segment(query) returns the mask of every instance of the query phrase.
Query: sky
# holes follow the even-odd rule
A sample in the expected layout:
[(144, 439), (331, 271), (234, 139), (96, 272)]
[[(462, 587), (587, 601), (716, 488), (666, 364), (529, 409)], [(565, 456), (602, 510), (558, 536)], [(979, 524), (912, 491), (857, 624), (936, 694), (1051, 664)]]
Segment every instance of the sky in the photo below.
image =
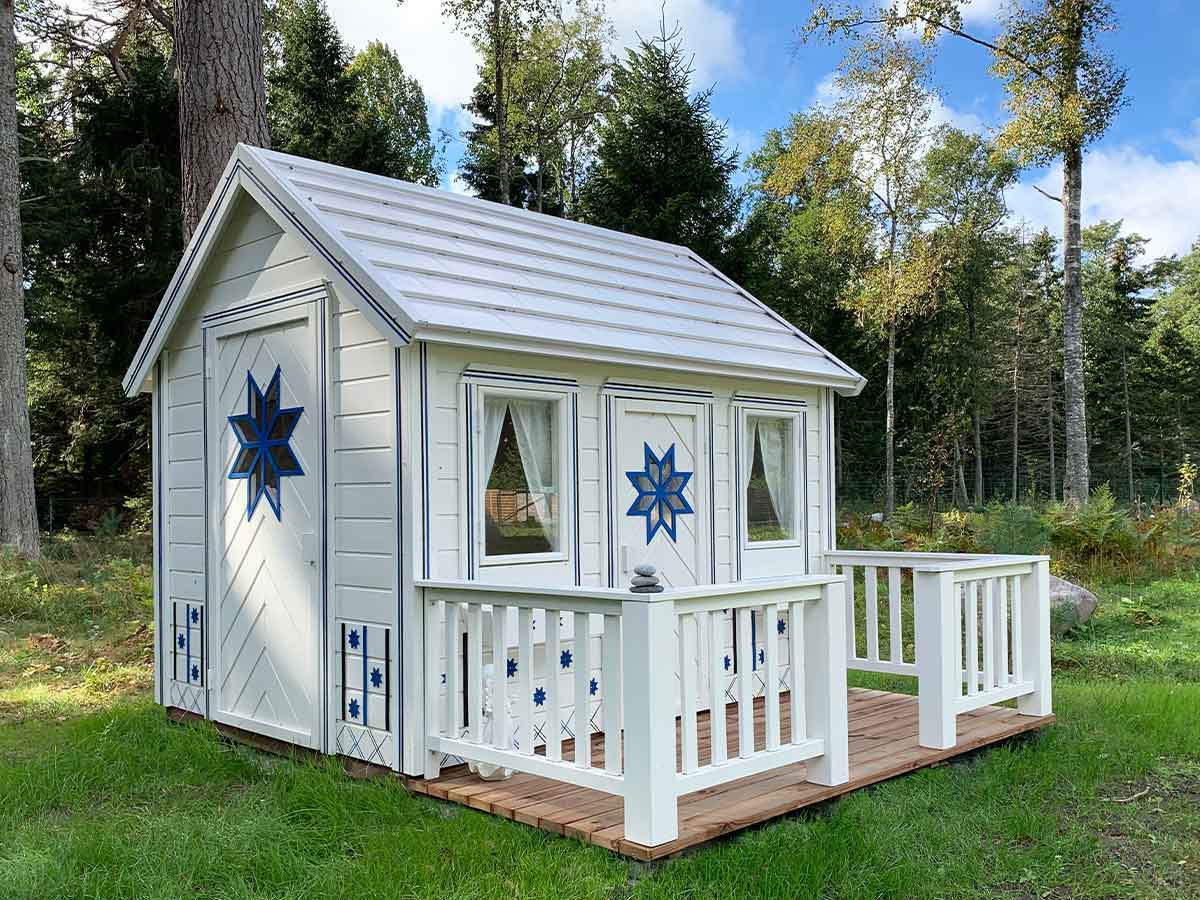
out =
[[(1185, 253), (1200, 235), (1200, 72), (1192, 65), (1200, 39), (1200, 4), (1192, 0), (1113, 0), (1121, 27), (1103, 40), (1129, 74), (1128, 103), (1105, 136), (1088, 149), (1084, 163), (1084, 224), (1121, 219), (1126, 229), (1148, 238), (1150, 256)], [(798, 43), (797, 31), (811, 4), (785, 0), (665, 0), (668, 27), (678, 23), (686, 49), (693, 53), (696, 89), (713, 87), (713, 113), (726, 124), (729, 140), (744, 154), (758, 148), (766, 130), (785, 126), (791, 115), (828, 96), (832, 75), (842, 51), (836, 47)], [(442, 18), (440, 0), (326, 0), (346, 42), (359, 49), (374, 38), (389, 44), (424, 89), (433, 130), (450, 133), (445, 187), (461, 189), (452, 177), (463, 148), (461, 134), (470, 123), (462, 108), (477, 78), (478, 59), (470, 42)], [(942, 99), (935, 118), (972, 130), (994, 129), (1005, 121), (1002, 86), (988, 73), (989, 53), (964, 41), (948, 37), (939, 42), (933, 77)], [(1062, 208), (1035, 191), (1034, 184), (1057, 196), (1062, 191), (1060, 167), (1027, 171), (1007, 196), (1015, 221), (1061, 234)], [(658, 33), (659, 0), (608, 0), (607, 8), (617, 34), (613, 51), (619, 54), (642, 34)], [(969, 29), (988, 37), (996, 33), (1004, 0), (974, 0), (964, 14)]]

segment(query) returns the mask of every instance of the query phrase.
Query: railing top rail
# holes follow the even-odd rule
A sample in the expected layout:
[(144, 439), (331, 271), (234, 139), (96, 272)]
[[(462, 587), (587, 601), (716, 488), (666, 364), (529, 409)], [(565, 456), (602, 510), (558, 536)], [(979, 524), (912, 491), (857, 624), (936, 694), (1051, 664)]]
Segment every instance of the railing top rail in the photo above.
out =
[(826, 551), (825, 556), (830, 562), (903, 567), (923, 572), (957, 572), (1008, 566), (1031, 564), (1048, 561), (1050, 557), (1039, 555), (974, 554), (951, 554), (862, 550), (840, 551)]
[(542, 599), (551, 607), (555, 598), (574, 600), (592, 600), (604, 603), (623, 601), (654, 603), (667, 600), (678, 601), (692, 601), (743, 596), (778, 591), (818, 587), (841, 582), (841, 575), (797, 575), (664, 590), (656, 594), (638, 594), (622, 588), (584, 587), (571, 585), (551, 586), (505, 585), (463, 580), (419, 579), (415, 581), (415, 587), (444, 592), (482, 595), (488, 597), (516, 596)]

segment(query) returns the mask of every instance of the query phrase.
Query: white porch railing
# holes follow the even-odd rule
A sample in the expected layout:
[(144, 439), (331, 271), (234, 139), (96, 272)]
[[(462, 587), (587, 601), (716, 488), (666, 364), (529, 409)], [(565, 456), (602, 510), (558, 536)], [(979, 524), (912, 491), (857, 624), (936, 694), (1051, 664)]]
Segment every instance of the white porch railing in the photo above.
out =
[[(651, 847), (677, 838), (677, 801), (681, 795), (805, 760), (810, 781), (830, 786), (848, 781), (848, 714), (846, 681), (844, 580), (835, 576), (808, 576), (642, 594), (612, 589), (507, 587), (468, 582), (418, 581), (425, 598), (427, 777), (436, 777), (445, 755), (550, 778), (624, 797), (625, 838)], [(743, 664), (731, 684), (724, 653), (731, 614), (738, 620), (736, 656)], [(591, 734), (598, 685), (604, 686), (601, 716), (602, 760), (593, 757)], [(564, 705), (575, 723), (574, 738), (564, 742), (557, 716)], [(752, 646), (753, 614), (763, 623), (761, 648)], [(563, 679), (559, 664), (568, 650), (573, 673)], [(773, 625), (785, 619), (791, 630), (785, 642)], [(761, 688), (761, 716), (756, 730), (756, 694)], [(537, 709), (546, 709), (546, 724), (537, 728)], [(778, 676), (787, 667), (791, 685)]]
[[(1048, 557), (836, 551), (826, 554), (827, 562), (839, 568), (845, 583), (847, 610), (847, 664), (849, 669), (917, 677), (920, 713), (919, 741), (922, 746), (944, 749), (956, 746), (956, 716), (986, 706), (1017, 698), (1019, 713), (1040, 717), (1051, 713), (1049, 562)], [(905, 583), (911, 584), (913, 622), (906, 624)], [(904, 639), (910, 627), (914, 638), (910, 646)], [(857, 631), (860, 621), (865, 632), (860, 642)], [(886, 583), (886, 594), (881, 596), (880, 585)], [(886, 637), (886, 654), (880, 643)]]

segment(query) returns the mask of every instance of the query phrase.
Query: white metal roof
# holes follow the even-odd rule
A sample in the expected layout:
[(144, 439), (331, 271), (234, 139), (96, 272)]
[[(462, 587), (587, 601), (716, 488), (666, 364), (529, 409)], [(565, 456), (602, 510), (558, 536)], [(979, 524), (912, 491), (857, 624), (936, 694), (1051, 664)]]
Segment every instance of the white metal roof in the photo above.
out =
[[(866, 380), (685, 247), (659, 242), (270, 151), (240, 146), (225, 175), (259, 200), (284, 228), (300, 233), (316, 251), (314, 255), (397, 343), (419, 340), (466, 343), (621, 362), (658, 368), (722, 373), (791, 383), (822, 384), (854, 395)], [(202, 265), (203, 226), (192, 243), (126, 380), (126, 389), (135, 392), (145, 379), (173, 318), (171, 305), (184, 303), (186, 268)], [(230, 203), (215, 196), (205, 218), (219, 219)]]

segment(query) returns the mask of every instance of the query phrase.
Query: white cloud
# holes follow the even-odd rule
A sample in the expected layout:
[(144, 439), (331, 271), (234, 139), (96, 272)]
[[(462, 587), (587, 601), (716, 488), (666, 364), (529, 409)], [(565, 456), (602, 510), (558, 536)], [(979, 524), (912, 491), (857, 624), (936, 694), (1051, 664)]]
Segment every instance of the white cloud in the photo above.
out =
[(665, 16), (668, 34), (678, 23), (684, 48), (694, 56), (694, 86), (703, 88), (723, 79), (738, 79), (746, 75), (745, 52), (739, 34), (735, 15), (710, 0), (666, 0), (665, 9), (657, 2), (642, 0), (608, 0), (607, 11), (616, 32), (615, 50), (622, 55), (624, 47), (637, 46), (638, 35), (650, 39), (659, 34), (661, 17)]
[(470, 41), (442, 17), (440, 0), (406, 0), (401, 5), (392, 0), (327, 0), (328, 8), (345, 40), (359, 50), (372, 40), (382, 40), (396, 52), (406, 71), (420, 82), (431, 111), (433, 122), (439, 122), (447, 111), (454, 111), (468, 100), (478, 77), (476, 52)]
[[(1123, 220), (1125, 231), (1138, 233), (1149, 240), (1147, 255), (1152, 256), (1185, 253), (1200, 235), (1200, 151), (1200, 146), (1194, 148), (1190, 158), (1164, 161), (1129, 144), (1100, 148), (1088, 153), (1084, 159), (1082, 220), (1085, 227), (1103, 219), (1111, 221)], [(1039, 194), (1030, 184), (1035, 184), (1054, 196), (1061, 194), (1061, 165), (1056, 164), (1041, 175), (1012, 189), (1008, 198), (1016, 221), (1025, 221), (1035, 229), (1045, 226), (1054, 234), (1060, 235), (1062, 228), (1062, 206)]]
[(964, 22), (970, 24), (985, 25), (997, 23), (1001, 13), (1009, 0), (970, 0), (962, 12)]

